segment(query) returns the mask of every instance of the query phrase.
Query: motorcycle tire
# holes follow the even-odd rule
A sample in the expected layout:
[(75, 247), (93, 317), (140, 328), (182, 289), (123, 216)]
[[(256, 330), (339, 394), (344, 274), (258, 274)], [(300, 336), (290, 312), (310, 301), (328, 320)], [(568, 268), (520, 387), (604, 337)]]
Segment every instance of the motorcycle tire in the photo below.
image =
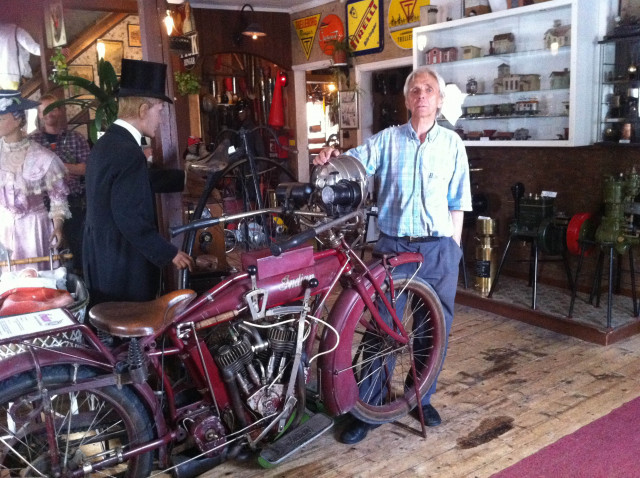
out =
[[(87, 381), (87, 385), (74, 392), (55, 393), (57, 388), (69, 386), (97, 375), (96, 371), (87, 367), (76, 368), (69, 365), (59, 365), (42, 369), (43, 391), (39, 388), (35, 372), (25, 372), (7, 379), (0, 383), (0, 427), (3, 437), (0, 447), (0, 467), (3, 471), (2, 477), (39, 476), (56, 476), (52, 470), (50, 448), (54, 445), (63, 477), (89, 463), (94, 467), (104, 459), (118, 454), (120, 449), (126, 450), (132, 446), (150, 441), (154, 438), (153, 424), (144, 406), (133, 390), (126, 386), (120, 389), (114, 386), (92, 388), (91, 381)], [(114, 476), (136, 478), (150, 476), (153, 463), (153, 452), (148, 452), (105, 469), (88, 473), (83, 476)], [(52, 418), (56, 431), (55, 444), (50, 443), (46, 431), (47, 418)], [(50, 397), (52, 416), (45, 410), (44, 389)]]

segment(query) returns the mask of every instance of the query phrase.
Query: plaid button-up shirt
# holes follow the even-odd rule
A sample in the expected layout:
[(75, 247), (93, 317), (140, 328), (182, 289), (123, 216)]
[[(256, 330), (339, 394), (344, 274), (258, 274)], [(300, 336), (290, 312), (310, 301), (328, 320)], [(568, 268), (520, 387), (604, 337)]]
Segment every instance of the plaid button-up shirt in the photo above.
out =
[[(41, 131), (37, 131), (31, 134), (30, 138), (54, 152), (64, 163), (75, 164), (87, 163), (90, 151), (87, 141), (83, 136), (74, 131), (64, 131), (57, 135), (55, 143), (51, 143), (47, 140), (47, 136)], [(65, 180), (71, 195), (84, 196), (85, 192), (85, 184), (83, 176), (67, 174)]]
[(374, 175), (379, 182), (377, 195), (378, 209), (378, 222), (381, 232), (391, 236), (453, 236), (454, 230), (449, 210), (471, 211), (471, 198), (468, 161), (465, 148), (460, 138), (456, 133), (437, 124), (430, 130), (422, 145), (410, 122), (404, 125), (388, 128), (370, 137), (364, 144), (345, 152), (361, 161), (368, 174)]

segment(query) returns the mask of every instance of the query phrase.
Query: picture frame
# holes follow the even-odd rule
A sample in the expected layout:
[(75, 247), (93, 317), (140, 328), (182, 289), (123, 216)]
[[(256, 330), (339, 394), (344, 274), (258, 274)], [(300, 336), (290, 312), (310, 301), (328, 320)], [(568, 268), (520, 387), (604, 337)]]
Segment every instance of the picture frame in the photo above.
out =
[[(68, 65), (68, 72), (70, 76), (75, 76), (83, 78), (88, 80), (92, 82), (94, 81), (94, 71), (92, 65)], [(92, 98), (92, 95), (85, 93), (87, 92), (76, 85), (69, 85), (69, 95), (74, 96), (79, 95), (77, 99), (87, 99)]]
[(123, 57), (123, 42), (118, 40), (112, 40), (98, 39), (97, 42), (103, 43), (105, 48), (104, 60), (109, 62), (113, 67), (116, 73), (116, 75), (121, 76), (121, 65)]
[(140, 24), (127, 24), (128, 36), (128, 47), (141, 47), (142, 45), (141, 39)]
[(63, 5), (61, 0), (57, 0), (50, 3), (45, 9), (45, 30), (47, 47), (52, 48), (65, 46), (67, 43), (66, 32), (64, 18), (64, 12)]
[(357, 92), (352, 90), (345, 90), (343, 91), (339, 91), (339, 127), (347, 129), (358, 129), (358, 123)]
[(619, 0), (619, 15), (622, 19), (622, 23), (627, 23), (633, 19), (640, 19), (640, 0)]

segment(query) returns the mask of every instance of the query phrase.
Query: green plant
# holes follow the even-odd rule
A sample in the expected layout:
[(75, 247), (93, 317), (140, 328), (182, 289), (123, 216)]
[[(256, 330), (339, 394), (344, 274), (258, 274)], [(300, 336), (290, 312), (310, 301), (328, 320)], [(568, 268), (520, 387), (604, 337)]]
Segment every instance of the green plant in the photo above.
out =
[(198, 77), (194, 74), (188, 71), (184, 72), (175, 72), (174, 76), (179, 94), (184, 95), (194, 94), (199, 93), (200, 89), (200, 85)]
[[(58, 107), (70, 105), (79, 106), (82, 112), (89, 110), (94, 111), (94, 118), (89, 124), (89, 136), (92, 142), (98, 141), (98, 132), (105, 129), (117, 119), (118, 107), (116, 93), (119, 83), (113, 66), (102, 58), (98, 63), (98, 75), (99, 81), (98, 85), (91, 81), (81, 77), (70, 75), (57, 75), (57, 82), (79, 87), (86, 92), (56, 101), (45, 109), (45, 114)], [(87, 98), (87, 94), (93, 97)]]
[(49, 79), (56, 84), (63, 85), (64, 83), (59, 80), (59, 77), (67, 74), (68, 66), (66, 60), (66, 56), (62, 52), (62, 48), (57, 47), (54, 52), (50, 59), (52, 66), (52, 72)]
[(327, 43), (332, 47), (334, 52), (337, 51), (345, 51), (348, 55), (352, 55), (354, 51), (351, 45), (349, 36), (339, 40), (332, 40)]

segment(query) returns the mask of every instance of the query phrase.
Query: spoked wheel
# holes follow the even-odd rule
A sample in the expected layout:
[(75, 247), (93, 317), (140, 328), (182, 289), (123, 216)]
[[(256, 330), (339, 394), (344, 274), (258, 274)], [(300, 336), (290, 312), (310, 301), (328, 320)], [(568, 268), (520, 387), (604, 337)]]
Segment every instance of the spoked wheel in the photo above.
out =
[[(69, 386), (96, 374), (92, 370), (81, 367), (76, 370), (73, 366), (57, 366), (43, 369), (44, 390), (39, 389), (34, 373), (29, 372), (15, 376), (0, 383), (0, 477), (39, 477), (66, 476), (81, 469), (86, 464), (97, 465), (103, 460), (113, 457), (137, 444), (153, 439), (152, 423), (144, 407), (133, 391), (125, 386), (119, 391), (115, 386), (91, 389), (90, 385), (77, 391), (56, 394), (56, 388)], [(149, 452), (111, 467), (88, 473), (83, 476), (101, 477), (110, 476), (137, 478), (149, 476), (152, 468), (153, 453)], [(50, 412), (47, 406), (46, 393), (52, 402)], [(53, 434), (47, 432), (48, 425), (56, 429)]]
[[(410, 338), (409, 343), (402, 345), (383, 331), (366, 308), (356, 326), (352, 339), (352, 366), (359, 389), (359, 398), (351, 412), (355, 417), (372, 424), (378, 424), (399, 419), (411, 411), (418, 404), (413, 379), (412, 362), (415, 363), (420, 398), (427, 392), (434, 382), (443, 362), (446, 329), (442, 307), (439, 299), (431, 287), (420, 278), (394, 274), (393, 279), (397, 314)], [(373, 302), (380, 305), (381, 312), (388, 324), (393, 323), (379, 298)], [(389, 299), (389, 284), (385, 284), (385, 293)], [(397, 330), (396, 325), (391, 328)]]
[[(229, 165), (221, 174), (221, 178), (216, 186), (221, 196), (221, 207), (225, 214), (233, 214), (243, 212), (247, 212), (258, 209), (258, 196), (263, 207), (278, 207), (275, 203), (275, 189), (279, 183), (295, 181), (293, 174), (276, 161), (266, 158), (255, 158), (257, 176), (255, 184), (250, 172), (249, 161), (245, 158)], [(227, 248), (227, 261), (230, 266), (238, 266), (230, 255), (231, 250), (236, 255), (245, 251), (266, 248), (272, 242), (280, 240), (298, 232), (297, 225), (276, 214), (266, 214), (247, 218), (225, 225), (225, 238), (227, 244), (233, 242), (234, 248)], [(233, 235), (233, 240), (229, 241), (228, 235)]]

